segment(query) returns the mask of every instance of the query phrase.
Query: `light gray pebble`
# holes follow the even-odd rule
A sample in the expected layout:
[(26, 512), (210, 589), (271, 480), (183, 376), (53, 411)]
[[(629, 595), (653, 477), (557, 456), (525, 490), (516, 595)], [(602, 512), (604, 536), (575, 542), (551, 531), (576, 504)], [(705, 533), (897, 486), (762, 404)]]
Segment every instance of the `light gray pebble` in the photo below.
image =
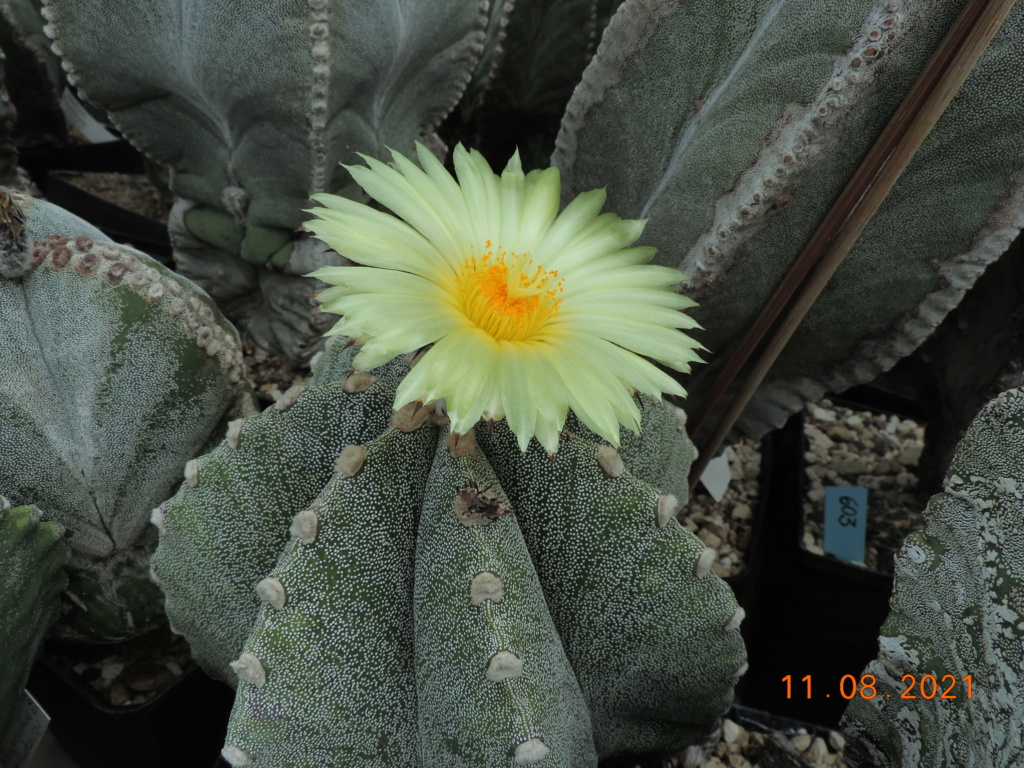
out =
[(727, 718), (725, 718), (722, 723), (722, 740), (727, 743), (733, 743), (737, 741), (742, 731), (739, 725), (733, 721)]
[(835, 411), (826, 409), (814, 404), (810, 404), (810, 410), (811, 416), (818, 421), (829, 422), (836, 422), (836, 415)]
[(815, 737), (811, 743), (810, 747), (806, 751), (804, 757), (812, 762), (823, 759), (828, 753), (828, 748), (824, 740), (820, 737)]
[(791, 737), (790, 741), (794, 748), (801, 752), (801, 753), (805, 751), (811, 746), (812, 740), (811, 736), (806, 733), (799, 733)]
[(125, 665), (122, 663), (113, 661), (104, 663), (101, 669), (101, 678), (108, 681), (112, 680), (119, 676), (124, 669)]

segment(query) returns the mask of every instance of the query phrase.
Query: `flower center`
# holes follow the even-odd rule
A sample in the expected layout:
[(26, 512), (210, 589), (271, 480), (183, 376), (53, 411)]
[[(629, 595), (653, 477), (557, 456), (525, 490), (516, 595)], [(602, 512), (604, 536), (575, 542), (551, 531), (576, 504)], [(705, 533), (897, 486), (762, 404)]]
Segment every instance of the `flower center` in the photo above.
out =
[(485, 251), (481, 257), (472, 256), (462, 264), (456, 281), (466, 317), (496, 340), (517, 341), (529, 338), (531, 334), (557, 315), (563, 281), (557, 279), (558, 271), (546, 271), (528, 258), (528, 254), (518, 254), (501, 251), (496, 254), (491, 245), (491, 241), (487, 241)]

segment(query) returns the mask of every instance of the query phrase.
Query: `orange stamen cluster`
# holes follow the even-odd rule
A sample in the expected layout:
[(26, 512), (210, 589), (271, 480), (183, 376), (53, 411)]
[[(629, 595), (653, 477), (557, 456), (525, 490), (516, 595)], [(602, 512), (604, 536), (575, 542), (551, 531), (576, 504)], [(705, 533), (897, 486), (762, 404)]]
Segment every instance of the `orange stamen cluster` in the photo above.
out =
[(466, 317), (478, 327), (499, 341), (520, 341), (526, 339), (549, 320), (557, 316), (563, 280), (558, 280), (558, 271), (546, 271), (523, 254), (510, 253), (502, 250), (497, 256), (487, 240), (485, 253), (481, 257), (472, 256), (463, 263), (456, 281)]

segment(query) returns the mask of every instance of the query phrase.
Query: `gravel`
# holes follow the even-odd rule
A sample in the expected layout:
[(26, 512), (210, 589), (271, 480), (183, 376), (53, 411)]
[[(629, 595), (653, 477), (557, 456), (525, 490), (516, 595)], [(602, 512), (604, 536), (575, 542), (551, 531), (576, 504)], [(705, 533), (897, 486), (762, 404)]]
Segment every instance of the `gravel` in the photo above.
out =
[(805, 454), (807, 490), (804, 500), (805, 519), (803, 545), (810, 552), (823, 555), (823, 529), (825, 486), (859, 487), (868, 489), (867, 536), (864, 565), (869, 569), (892, 574), (893, 557), (907, 535), (922, 528), (923, 507), (918, 496), (917, 466), (924, 446), (924, 425), (912, 420), (889, 414), (881, 414), (835, 405), (828, 399), (806, 407), (804, 428), (808, 449)]
[(81, 173), (65, 172), (61, 174), (64, 180), (100, 198), (151, 219), (167, 222), (172, 201), (171, 196), (154, 185), (150, 179), (143, 175), (116, 173)]
[(839, 731), (829, 731), (824, 736), (810, 733), (802, 727), (791, 731), (766, 733), (749, 729), (728, 718), (723, 718), (714, 742), (702, 757), (696, 755), (696, 750), (692, 749), (664, 760), (661, 768), (757, 768), (761, 766), (788, 766), (792, 768), (844, 768), (847, 764), (844, 758), (845, 739)]
[[(828, 740), (808, 733), (802, 729), (790, 734), (750, 732), (728, 719), (723, 719), (721, 740), (713, 749), (711, 755), (697, 765), (701, 768), (756, 768), (760, 765), (789, 766), (796, 768), (844, 768), (847, 764), (841, 751), (846, 741), (839, 732), (830, 732)], [(677, 763), (680, 768), (685, 763)]]
[(731, 480), (721, 500), (717, 502), (700, 486), (679, 519), (681, 524), (696, 535), (708, 546), (716, 551), (717, 558), (711, 569), (715, 574), (723, 578), (739, 574), (746, 566), (746, 557), (752, 535), (754, 518), (760, 499), (761, 447), (760, 442), (745, 438), (724, 450), (730, 466)]
[(309, 366), (298, 365), (287, 359), (269, 355), (264, 350), (255, 348), (249, 341), (243, 341), (243, 361), (247, 375), (256, 393), (264, 402), (260, 406), (264, 407), (271, 402), (276, 402), (282, 398), (285, 392), (293, 386), (307, 384), (312, 374)]
[(187, 641), (182, 637), (173, 635), (167, 628), (161, 628), (127, 642), (107, 645), (91, 646), (84, 645), (64, 646), (54, 645), (47, 649), (51, 660), (65, 664), (99, 695), (101, 700), (115, 706), (128, 706), (146, 703), (180, 677), (192, 661)]

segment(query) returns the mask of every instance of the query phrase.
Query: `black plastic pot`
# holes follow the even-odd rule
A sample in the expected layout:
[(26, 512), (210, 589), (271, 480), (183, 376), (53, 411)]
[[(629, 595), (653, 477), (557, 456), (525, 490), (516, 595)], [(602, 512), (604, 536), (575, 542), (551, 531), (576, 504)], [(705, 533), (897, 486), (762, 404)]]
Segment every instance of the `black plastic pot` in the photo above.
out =
[(189, 667), (172, 685), (144, 704), (116, 707), (100, 700), (92, 689), (70, 670), (43, 657), (33, 668), (27, 687), (51, 717), (50, 729), (67, 753), (83, 768), (136, 768), (143, 765), (153, 768), (175, 768), (210, 765), (222, 747), (234, 694), (227, 686), (208, 677), (196, 666)]
[(116, 172), (134, 174), (145, 173), (145, 158), (125, 140), (93, 144), (82, 144), (57, 147), (25, 148), (19, 149), (19, 165), (23, 167), (44, 194), (48, 193), (46, 173), (57, 170), (88, 172)]
[[(744, 603), (748, 615), (742, 629), (747, 645), (750, 668), (739, 685), (740, 700), (754, 708), (835, 728), (851, 696), (859, 693), (864, 666), (877, 656), (879, 629), (889, 613), (893, 576), (810, 552), (801, 545), (804, 528), (803, 501), (806, 488), (802, 413), (794, 415), (777, 435), (772, 493), (768, 519), (762, 521), (759, 554)], [(909, 396), (869, 385), (848, 391), (842, 398), (832, 398), (835, 404), (928, 420), (929, 408)]]

